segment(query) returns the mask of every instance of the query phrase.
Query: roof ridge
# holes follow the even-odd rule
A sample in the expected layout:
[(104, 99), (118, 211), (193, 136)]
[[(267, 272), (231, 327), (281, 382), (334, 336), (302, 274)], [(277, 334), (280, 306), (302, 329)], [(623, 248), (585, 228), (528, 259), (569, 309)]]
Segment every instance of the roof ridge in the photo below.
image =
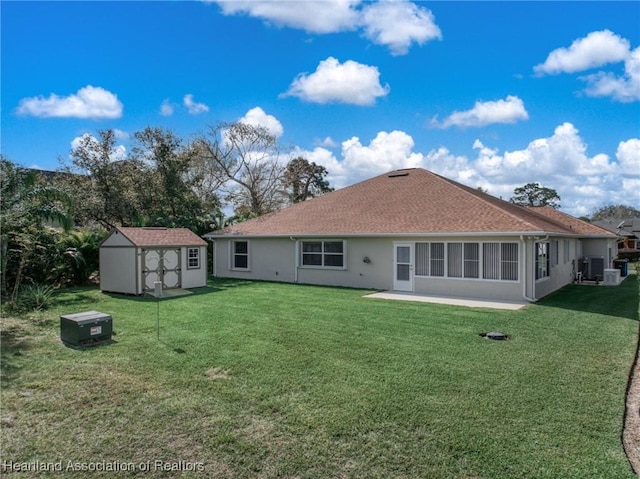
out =
[(470, 187), (432, 172), (428, 172), (448, 182), (458, 189), (464, 191), (469, 194), (478, 199), (492, 208), (500, 211), (516, 221), (520, 221), (526, 224), (530, 227), (534, 228), (539, 227), (527, 218), (519, 216), (505, 208), (500, 204), (496, 204), (494, 203), (499, 202), (509, 206), (509, 208), (517, 208), (521, 210), (521, 213), (532, 214), (542, 221), (561, 227), (563, 230), (567, 230), (566, 226), (557, 223), (542, 215), (540, 215), (520, 205), (515, 204), (481, 191), (474, 189)]

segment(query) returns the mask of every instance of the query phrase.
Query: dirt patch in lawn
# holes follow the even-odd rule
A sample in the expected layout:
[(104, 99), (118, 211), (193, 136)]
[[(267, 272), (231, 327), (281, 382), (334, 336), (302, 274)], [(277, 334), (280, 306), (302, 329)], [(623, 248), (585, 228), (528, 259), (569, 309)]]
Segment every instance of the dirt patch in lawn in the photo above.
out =
[(626, 454), (631, 465), (635, 473), (640, 475), (640, 356), (640, 341), (639, 347), (636, 353), (635, 361), (631, 372), (629, 385), (627, 393), (623, 437), (623, 443)]
[(229, 372), (226, 370), (224, 370), (220, 367), (210, 367), (206, 372), (206, 376), (210, 379), (216, 380), (219, 379), (228, 379), (229, 377)]

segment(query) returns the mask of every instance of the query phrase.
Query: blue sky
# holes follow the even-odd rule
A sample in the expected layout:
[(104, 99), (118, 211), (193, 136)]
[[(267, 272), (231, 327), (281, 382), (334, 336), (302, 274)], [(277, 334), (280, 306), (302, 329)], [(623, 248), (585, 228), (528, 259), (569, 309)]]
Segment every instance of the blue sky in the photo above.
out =
[(563, 210), (576, 215), (589, 214), (602, 205), (624, 203), (640, 208), (640, 2), (435, 2), (331, 0), (263, 1), (236, 0), (224, 2), (1, 2), (1, 93), (2, 153), (21, 165), (55, 170), (81, 136), (108, 128), (117, 129), (121, 156), (130, 151), (132, 134), (149, 126), (169, 128), (186, 140), (221, 122), (244, 121), (268, 127), (285, 149), (328, 167), (331, 183), (338, 188), (395, 168), (419, 166), (507, 199), (516, 187), (532, 181), (558, 190)]

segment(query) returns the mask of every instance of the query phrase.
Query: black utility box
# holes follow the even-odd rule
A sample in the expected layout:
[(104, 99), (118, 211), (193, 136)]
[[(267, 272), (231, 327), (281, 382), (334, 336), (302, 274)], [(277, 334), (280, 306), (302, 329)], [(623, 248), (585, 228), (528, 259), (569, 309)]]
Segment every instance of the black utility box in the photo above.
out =
[(86, 311), (86, 312), (64, 315), (60, 316), (60, 330), (61, 340), (65, 343), (74, 346), (86, 346), (110, 340), (112, 336), (112, 317), (107, 314), (95, 311)]

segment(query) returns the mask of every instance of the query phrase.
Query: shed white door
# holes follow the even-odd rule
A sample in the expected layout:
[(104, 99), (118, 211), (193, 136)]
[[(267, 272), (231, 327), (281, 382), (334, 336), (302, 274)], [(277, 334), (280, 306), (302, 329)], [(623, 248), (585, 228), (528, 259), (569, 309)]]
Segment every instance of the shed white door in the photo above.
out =
[(171, 248), (163, 249), (142, 249), (142, 261), (143, 265), (142, 272), (142, 282), (144, 291), (153, 291), (155, 287), (154, 283), (159, 280), (163, 285), (163, 289), (181, 288), (181, 259), (180, 248)]
[(414, 286), (413, 253), (413, 245), (409, 243), (394, 244), (394, 290), (401, 291), (406, 291), (413, 292)]

